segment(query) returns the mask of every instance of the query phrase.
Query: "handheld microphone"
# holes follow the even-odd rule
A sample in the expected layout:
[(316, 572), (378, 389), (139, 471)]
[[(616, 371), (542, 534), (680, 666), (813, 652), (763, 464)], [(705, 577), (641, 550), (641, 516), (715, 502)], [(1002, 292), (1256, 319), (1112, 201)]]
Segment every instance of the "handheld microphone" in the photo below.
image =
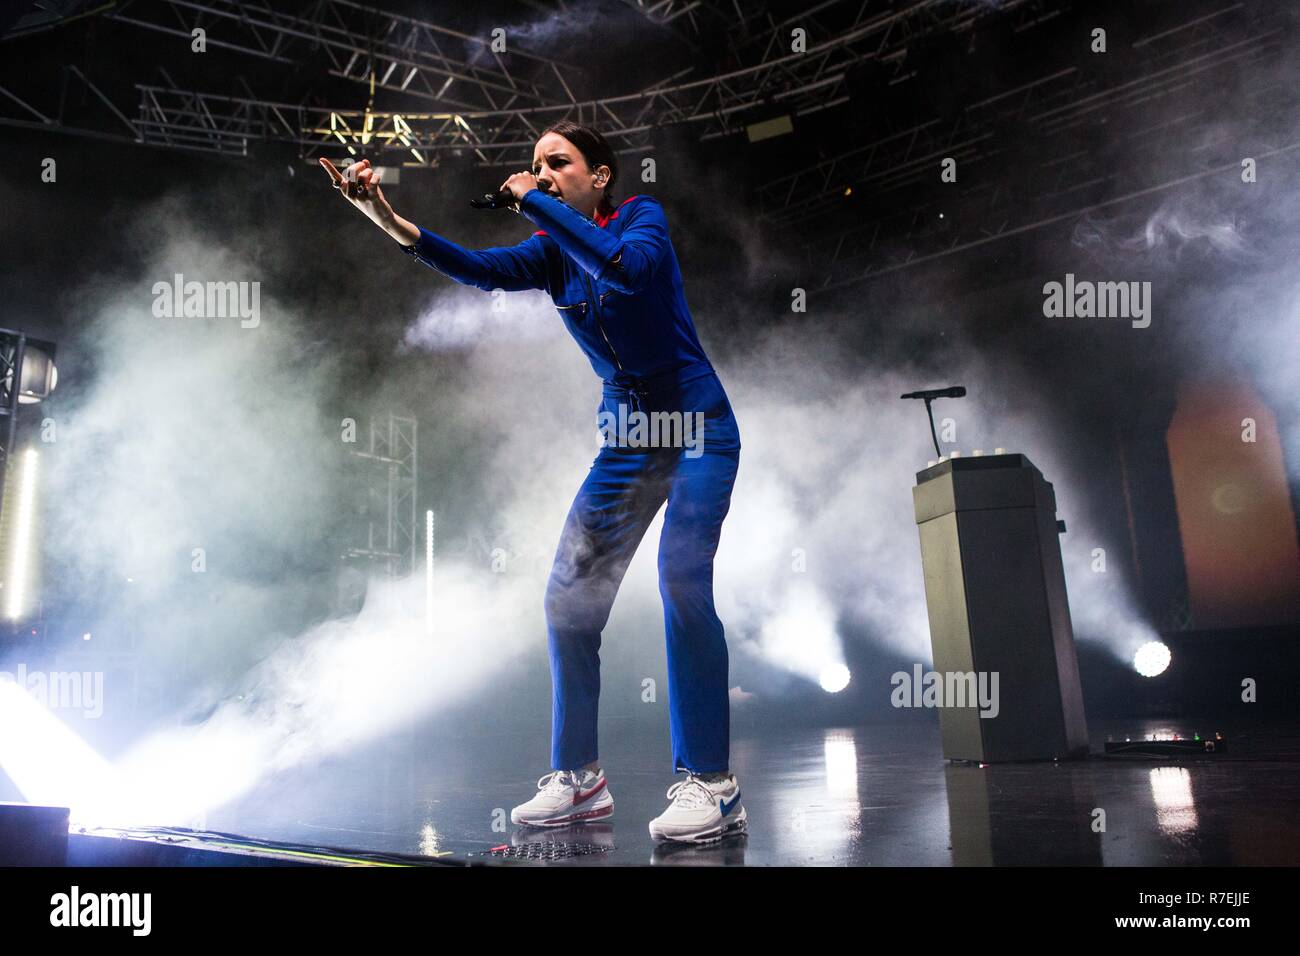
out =
[(488, 193), (477, 199), (470, 199), (470, 205), (476, 209), (493, 209), (510, 208), (518, 202), (508, 189), (497, 193)]
[(899, 397), (903, 399), (920, 399), (929, 401), (938, 398), (960, 398), (966, 396), (966, 389), (961, 385), (940, 389), (922, 390), (904, 394)]

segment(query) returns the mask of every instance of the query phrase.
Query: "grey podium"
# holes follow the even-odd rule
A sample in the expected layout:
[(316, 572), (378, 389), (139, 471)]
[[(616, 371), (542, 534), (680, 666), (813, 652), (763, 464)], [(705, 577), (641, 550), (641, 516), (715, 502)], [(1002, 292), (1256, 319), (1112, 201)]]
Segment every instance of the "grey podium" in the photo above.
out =
[(959, 685), (962, 675), (997, 675), (997, 708), (959, 706), (946, 697), (939, 708), (943, 751), (946, 759), (985, 762), (1068, 759), (1088, 756), (1088, 736), (1058, 534), (1065, 529), (1057, 520), (1053, 487), (1023, 454), (1006, 454), (945, 460), (918, 473), (913, 495), (919, 535), (935, 674)]

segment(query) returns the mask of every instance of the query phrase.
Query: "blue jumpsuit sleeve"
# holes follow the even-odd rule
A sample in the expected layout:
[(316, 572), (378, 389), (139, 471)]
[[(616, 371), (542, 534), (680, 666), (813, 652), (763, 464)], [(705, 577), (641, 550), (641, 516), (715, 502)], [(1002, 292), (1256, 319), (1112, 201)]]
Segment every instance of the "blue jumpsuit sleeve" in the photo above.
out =
[(421, 227), (420, 237), (414, 245), (401, 247), (405, 253), (458, 282), (489, 291), (499, 288), (508, 291), (547, 288), (545, 251), (540, 237), (534, 236), (514, 246), (472, 250), (463, 247)]
[(626, 217), (620, 237), (598, 226), (568, 205), (538, 189), (534, 189), (525, 194), (520, 203), (520, 212), (548, 233), (586, 272), (623, 293), (637, 293), (648, 287), (669, 246), (668, 228), (662, 206), (653, 197), (641, 196), (622, 208), (621, 215)]

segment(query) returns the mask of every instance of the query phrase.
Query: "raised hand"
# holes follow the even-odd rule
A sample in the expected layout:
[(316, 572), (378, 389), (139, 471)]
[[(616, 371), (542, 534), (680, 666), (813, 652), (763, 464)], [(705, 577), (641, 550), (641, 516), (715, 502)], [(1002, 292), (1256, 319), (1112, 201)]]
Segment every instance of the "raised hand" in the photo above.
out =
[(345, 199), (361, 210), (374, 221), (382, 225), (391, 219), (392, 211), (379, 185), (381, 174), (373, 169), (368, 158), (349, 165), (342, 174), (327, 158), (320, 157), (319, 161), (329, 176), (334, 187), (338, 189)]
[(349, 165), (342, 174), (327, 158), (320, 157), (319, 162), (330, 178), (332, 186), (337, 189), (347, 201), (358, 208), (382, 229), (400, 243), (408, 245), (419, 239), (418, 227), (396, 215), (379, 185), (382, 174), (373, 169), (368, 158)]

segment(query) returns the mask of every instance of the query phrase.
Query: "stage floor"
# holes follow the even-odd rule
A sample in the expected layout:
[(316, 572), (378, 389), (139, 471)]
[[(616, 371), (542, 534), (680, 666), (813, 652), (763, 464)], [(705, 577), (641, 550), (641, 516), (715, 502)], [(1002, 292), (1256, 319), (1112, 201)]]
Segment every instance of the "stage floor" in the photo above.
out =
[[(668, 804), (664, 792), (673, 781), (665, 736), (602, 720), (602, 762), (616, 803), (613, 820), (556, 831), (515, 827), (509, 823), (509, 808), (531, 796), (544, 772), (547, 741), (507, 734), (446, 738), (407, 732), (345, 759), (279, 776), (238, 802), (207, 814), (206, 828), (268, 839), (487, 862), (509, 853), (551, 858), (551, 865), (747, 865), (890, 866), (1055, 865), (1104, 866), (1294, 865), (1300, 863), (1300, 723), (1233, 727), (1225, 722), (1106, 721), (1092, 723), (1094, 757), (1073, 763), (976, 766), (942, 760), (937, 722), (733, 734), (732, 767), (741, 781), (749, 835), (706, 848), (653, 843), (646, 824)], [(1217, 731), (1228, 734), (1230, 754), (1161, 760), (1099, 757), (1105, 737)]]

